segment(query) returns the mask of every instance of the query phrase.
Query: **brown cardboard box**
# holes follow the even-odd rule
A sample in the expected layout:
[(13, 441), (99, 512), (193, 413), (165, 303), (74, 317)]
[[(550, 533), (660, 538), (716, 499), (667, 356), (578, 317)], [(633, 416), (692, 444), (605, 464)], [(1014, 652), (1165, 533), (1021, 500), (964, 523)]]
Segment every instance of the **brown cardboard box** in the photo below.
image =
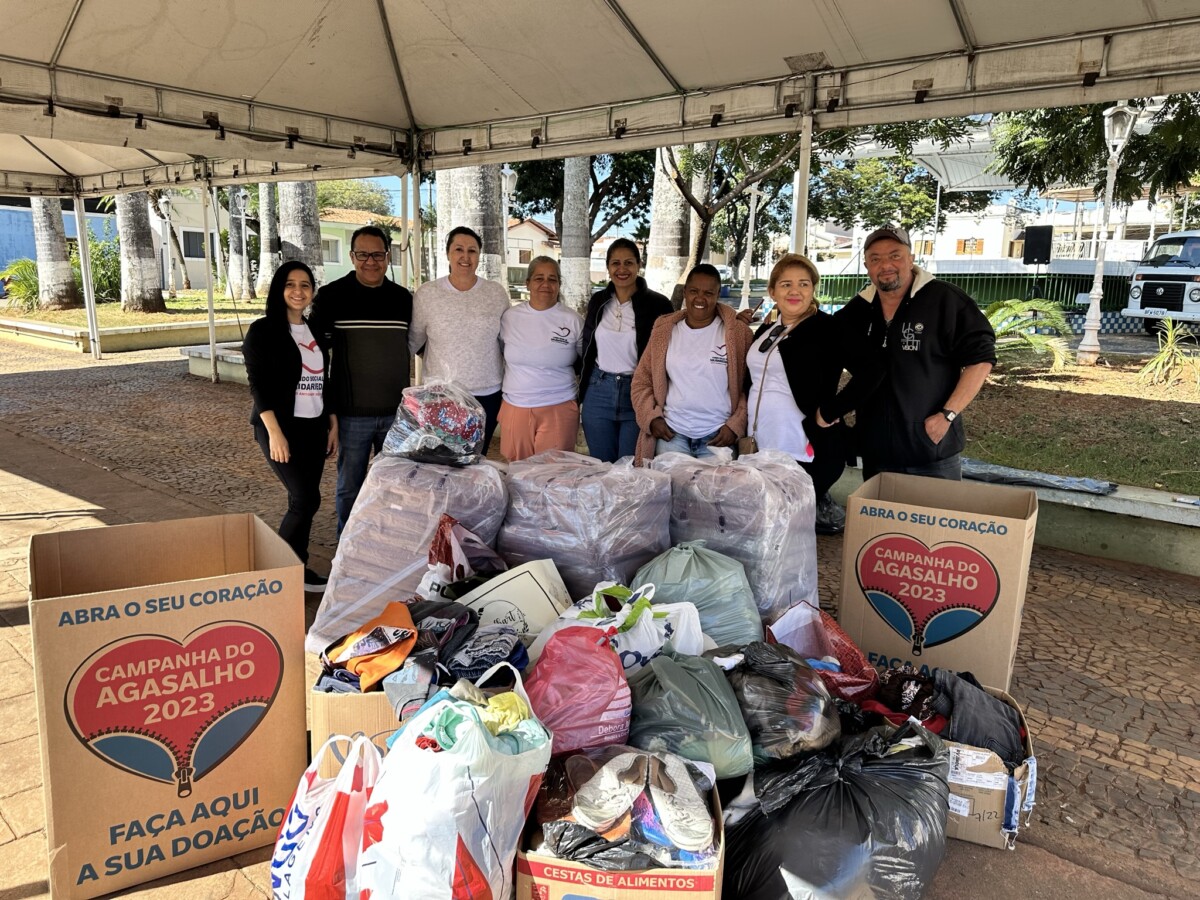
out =
[[(386, 739), (400, 727), (396, 715), (385, 693), (381, 690), (354, 694), (317, 691), (311, 692), (311, 720), (310, 755), (314, 756), (330, 736), (337, 734), (353, 736), (359, 733), (367, 735), (383, 754), (387, 753)], [(321, 763), (319, 774), (326, 777), (336, 776), (349, 746), (335, 746), (332, 753)]]
[(1009, 776), (1005, 765), (994, 752), (951, 741), (945, 741), (950, 753), (949, 789), (947, 836), (985, 846), (1003, 849), (1014, 849), (1023, 808), (1028, 801), (1027, 822), (1036, 793), (1037, 764), (1028, 727), (1020, 707), (1006, 692), (985, 686), (986, 691), (1016, 709), (1026, 734), (1024, 762), (1014, 770), (1012, 831), (1005, 831), (1005, 811), (1009, 788)]
[(637, 872), (608, 871), (591, 867), (584, 863), (560, 859), (522, 849), (517, 852), (516, 900), (660, 900), (667, 897), (676, 900), (720, 900), (721, 896), (725, 847), (722, 812), (717, 794), (713, 790), (711, 800), (714, 817), (718, 830), (719, 851), (716, 868), (707, 869), (654, 869)]
[(847, 501), (847, 521), (843, 546), (842, 590), (838, 621), (876, 667), (884, 669), (910, 663), (926, 674), (937, 666), (973, 673), (981, 682), (1008, 689), (1018, 640), (1038, 508), (1037, 495), (1030, 489), (884, 473), (865, 482)]
[(50, 889), (54, 898), (89, 898), (273, 843), (298, 779), (306, 766), (303, 641), (304, 627), (302, 567), (288, 546), (261, 519), (243, 514), (35, 535), (30, 543), (30, 611), (50, 862)]

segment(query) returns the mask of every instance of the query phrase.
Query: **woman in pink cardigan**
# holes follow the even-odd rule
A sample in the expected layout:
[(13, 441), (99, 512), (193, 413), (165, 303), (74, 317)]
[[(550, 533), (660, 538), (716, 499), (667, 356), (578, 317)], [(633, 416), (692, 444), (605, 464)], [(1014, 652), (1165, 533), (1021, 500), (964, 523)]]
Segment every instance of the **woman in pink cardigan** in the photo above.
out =
[(649, 342), (631, 381), (631, 399), (639, 429), (634, 463), (639, 465), (660, 453), (678, 451), (697, 457), (712, 456), (711, 447), (732, 447), (746, 429), (747, 417), (744, 387), (746, 353), (753, 339), (750, 331), (730, 306), (717, 303), (721, 282), (718, 271), (709, 264), (699, 264), (689, 274), (685, 283), (683, 309), (660, 318), (655, 324)]

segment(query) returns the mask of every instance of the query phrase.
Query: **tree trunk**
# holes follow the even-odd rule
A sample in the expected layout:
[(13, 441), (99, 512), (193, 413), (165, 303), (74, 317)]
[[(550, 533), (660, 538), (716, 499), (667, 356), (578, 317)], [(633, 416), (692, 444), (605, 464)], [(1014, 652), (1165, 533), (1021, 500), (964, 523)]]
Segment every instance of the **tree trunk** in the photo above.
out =
[(166, 312), (156, 241), (150, 228), (148, 196), (145, 192), (116, 195), (116, 205), (121, 267), (121, 299), (123, 312)]
[[(711, 216), (703, 216), (691, 206), (689, 219), (690, 227), (690, 246), (685, 270), (688, 271), (708, 257), (708, 241), (711, 224)], [(697, 166), (692, 176), (690, 185), (693, 196), (700, 199), (708, 206), (711, 187), (711, 175), (709, 166)], [(703, 153), (707, 158), (716, 153), (717, 147), (716, 141), (693, 145), (693, 151), (697, 154)]]
[(259, 229), (260, 247), (258, 276), (256, 285), (258, 295), (266, 297), (274, 272), (278, 265), (278, 254), (280, 248), (278, 214), (274, 183), (259, 183)]
[(63, 220), (61, 201), (57, 198), (46, 198), (34, 196), (30, 198), (35, 242), (39, 307), (43, 309), (62, 309), (82, 306), (83, 299), (70, 263)]
[(563, 231), (561, 237), (562, 298), (566, 305), (582, 313), (586, 306), (590, 293), (590, 261), (592, 247), (588, 198), (591, 172), (591, 157), (577, 157), (564, 160), (563, 205)]
[[(681, 282), (686, 266), (688, 251), (688, 205), (674, 185), (669, 174), (664, 149), (660, 148), (657, 153), (651, 215), (651, 224), (646, 263), (646, 279), (650, 288), (671, 297), (676, 285)], [(676, 148), (677, 153), (684, 148)]]
[(318, 284), (324, 283), (323, 261), (315, 183), (310, 181), (300, 182), (280, 182), (279, 187), (279, 235), (283, 261), (296, 259), (304, 262), (312, 269)]
[(248, 299), (245, 289), (247, 278), (245, 267), (246, 258), (245, 253), (245, 234), (243, 228), (244, 220), (239, 207), (231, 203), (228, 232), (229, 252), (229, 261), (228, 272), (229, 288), (235, 301)]
[(461, 226), (469, 227), (479, 234), (483, 243), (480, 255), (479, 277), (502, 282), (503, 241), (506, 223), (502, 223), (501, 179), (498, 164), (437, 171), (439, 276), (447, 274), (448, 268), (444, 251), (446, 236), (453, 228)]
[(169, 229), (170, 240), (172, 245), (172, 265), (179, 265), (182, 275), (182, 290), (191, 290), (192, 286), (185, 259), (182, 246), (175, 228), (172, 225)]

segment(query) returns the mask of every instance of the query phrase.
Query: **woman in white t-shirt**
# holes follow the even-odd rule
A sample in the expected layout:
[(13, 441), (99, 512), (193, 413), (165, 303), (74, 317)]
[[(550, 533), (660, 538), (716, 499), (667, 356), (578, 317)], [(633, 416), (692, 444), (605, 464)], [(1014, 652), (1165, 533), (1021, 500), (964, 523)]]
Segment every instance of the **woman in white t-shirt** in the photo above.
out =
[(581, 316), (560, 302), (561, 273), (558, 262), (547, 256), (539, 256), (529, 263), (526, 282), (531, 297), (527, 302), (508, 308), (502, 316), (500, 334), (504, 360), (503, 399), (499, 413), (501, 452), (508, 460), (515, 461), (551, 449), (574, 450), (579, 426), (576, 367), (580, 355), (583, 321)]
[(632, 380), (631, 399), (639, 429), (634, 461), (637, 465), (663, 452), (685, 452), (695, 457), (712, 456), (711, 447), (732, 447), (746, 429), (746, 399), (743, 390), (747, 349), (752, 341), (750, 331), (730, 306), (718, 302), (721, 283), (718, 271), (709, 264), (699, 264), (689, 273), (684, 288), (683, 310), (658, 318)]
[(320, 482), (326, 458), (337, 451), (337, 422), (325, 402), (329, 388), (329, 348), (309, 328), (303, 315), (312, 302), (315, 282), (310, 268), (300, 261), (284, 262), (273, 275), (266, 299), (264, 316), (251, 324), (243, 343), (243, 353), (253, 404), (251, 416), (255, 437), (273, 471), (287, 489), (288, 505), (278, 532), (305, 565), (305, 588), (311, 591), (323, 591), (326, 580), (307, 567), (310, 529), (321, 502)]
[(501, 401), (503, 363), (499, 341), (500, 318), (511, 302), (506, 286), (477, 276), (482, 244), (479, 234), (467, 227), (459, 226), (449, 232), (446, 243), (450, 274), (421, 285), (414, 294), (412, 319), (408, 336), (410, 351), (423, 356), (425, 378), (445, 378), (467, 389), (481, 405), (485, 413), (485, 453), (494, 433)]

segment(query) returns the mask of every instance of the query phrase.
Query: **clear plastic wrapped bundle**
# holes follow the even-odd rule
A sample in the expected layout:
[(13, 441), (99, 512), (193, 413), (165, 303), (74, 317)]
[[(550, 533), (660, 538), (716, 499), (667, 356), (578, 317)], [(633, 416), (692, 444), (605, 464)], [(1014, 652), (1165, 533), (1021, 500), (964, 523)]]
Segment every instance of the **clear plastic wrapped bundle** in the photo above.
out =
[(397, 456), (379, 456), (372, 464), (340, 540), (324, 596), (306, 640), (306, 650), (316, 653), (378, 614), (390, 602), (411, 600), (428, 567), (429, 548), (442, 515), (447, 513), (488, 544), (493, 543), (505, 513), (506, 494), (499, 470), (490, 464), (458, 468), (424, 465)]
[(553, 559), (573, 598), (587, 597), (599, 581), (629, 584), (637, 569), (670, 547), (671, 480), (662, 473), (633, 466), (630, 458), (611, 464), (567, 451), (548, 451), (508, 466), (509, 508), (496, 546), (511, 567), (544, 557)]
[(789, 455), (776, 451), (764, 451), (734, 460), (695, 459), (682, 453), (670, 453), (654, 458), (650, 467), (671, 477), (672, 489), (670, 536), (672, 543), (703, 540), (708, 548), (742, 562), (763, 621), (769, 624), (800, 601), (818, 605), (815, 521), (815, 495), (810, 477)]
[(469, 391), (454, 382), (432, 379), (426, 383), (404, 388), (394, 423), (384, 441), (382, 449), (383, 454), (408, 458), (416, 461), (461, 466), (477, 463), (487, 452), (483, 444), (485, 432), (485, 414), (481, 405)]

